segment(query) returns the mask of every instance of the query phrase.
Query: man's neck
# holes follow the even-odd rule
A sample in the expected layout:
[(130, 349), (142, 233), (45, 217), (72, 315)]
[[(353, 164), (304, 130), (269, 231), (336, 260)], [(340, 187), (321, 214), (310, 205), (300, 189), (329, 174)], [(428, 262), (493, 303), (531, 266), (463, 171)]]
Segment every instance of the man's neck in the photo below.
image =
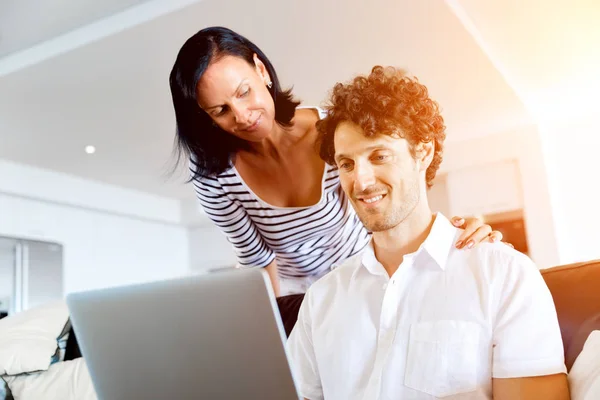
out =
[(413, 213), (398, 225), (390, 230), (373, 233), (373, 245), (376, 258), (384, 267), (390, 277), (394, 274), (402, 262), (404, 256), (417, 251), (429, 234), (435, 218), (425, 201), (425, 204), (417, 205)]

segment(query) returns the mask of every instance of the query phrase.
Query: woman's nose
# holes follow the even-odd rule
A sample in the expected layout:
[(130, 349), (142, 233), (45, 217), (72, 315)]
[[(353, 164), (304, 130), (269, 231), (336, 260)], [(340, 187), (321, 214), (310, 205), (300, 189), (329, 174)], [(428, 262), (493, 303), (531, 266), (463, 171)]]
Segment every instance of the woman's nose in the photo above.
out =
[(249, 118), (249, 114), (250, 114), (247, 108), (243, 107), (232, 107), (233, 115), (234, 113), (235, 122), (238, 124), (242, 124), (247, 123)]

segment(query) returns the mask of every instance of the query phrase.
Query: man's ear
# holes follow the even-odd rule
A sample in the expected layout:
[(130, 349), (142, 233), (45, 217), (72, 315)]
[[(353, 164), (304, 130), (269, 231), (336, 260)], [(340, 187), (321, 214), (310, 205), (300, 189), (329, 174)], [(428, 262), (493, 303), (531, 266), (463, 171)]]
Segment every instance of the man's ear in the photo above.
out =
[(426, 171), (430, 165), (433, 159), (435, 152), (435, 144), (433, 140), (428, 142), (423, 142), (418, 145), (417, 152), (417, 160), (419, 161), (420, 171)]
[(253, 55), (253, 59), (255, 66), (256, 72), (261, 76), (265, 84), (266, 85), (270, 83), (271, 81), (269, 74), (265, 65), (256, 54)]

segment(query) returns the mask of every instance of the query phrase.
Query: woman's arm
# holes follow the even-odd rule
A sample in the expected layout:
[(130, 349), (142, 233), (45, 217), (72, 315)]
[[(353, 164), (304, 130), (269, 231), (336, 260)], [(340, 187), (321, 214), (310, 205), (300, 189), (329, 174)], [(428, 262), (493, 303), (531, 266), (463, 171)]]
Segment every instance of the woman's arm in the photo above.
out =
[(266, 266), (265, 269), (267, 272), (271, 281), (271, 282), (275, 296), (275, 297), (279, 297), (280, 295), (280, 287), (278, 275), (277, 264), (275, 258), (271, 263)]
[(217, 178), (209, 177), (194, 178), (193, 182), (196, 189), (196, 194), (205, 213), (227, 238), (228, 241), (232, 244), (238, 260), (238, 265), (243, 268), (267, 267), (275, 260), (275, 253), (266, 242), (244, 207), (230, 198), (225, 192)]

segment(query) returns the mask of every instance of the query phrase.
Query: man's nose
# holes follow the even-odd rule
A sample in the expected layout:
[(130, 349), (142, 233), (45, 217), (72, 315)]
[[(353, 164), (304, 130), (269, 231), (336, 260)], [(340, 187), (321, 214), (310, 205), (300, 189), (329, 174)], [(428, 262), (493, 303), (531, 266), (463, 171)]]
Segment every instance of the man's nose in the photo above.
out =
[(356, 163), (354, 173), (355, 171), (354, 188), (355, 193), (359, 193), (365, 191), (369, 187), (375, 184), (376, 182), (374, 171), (371, 165), (367, 163)]

